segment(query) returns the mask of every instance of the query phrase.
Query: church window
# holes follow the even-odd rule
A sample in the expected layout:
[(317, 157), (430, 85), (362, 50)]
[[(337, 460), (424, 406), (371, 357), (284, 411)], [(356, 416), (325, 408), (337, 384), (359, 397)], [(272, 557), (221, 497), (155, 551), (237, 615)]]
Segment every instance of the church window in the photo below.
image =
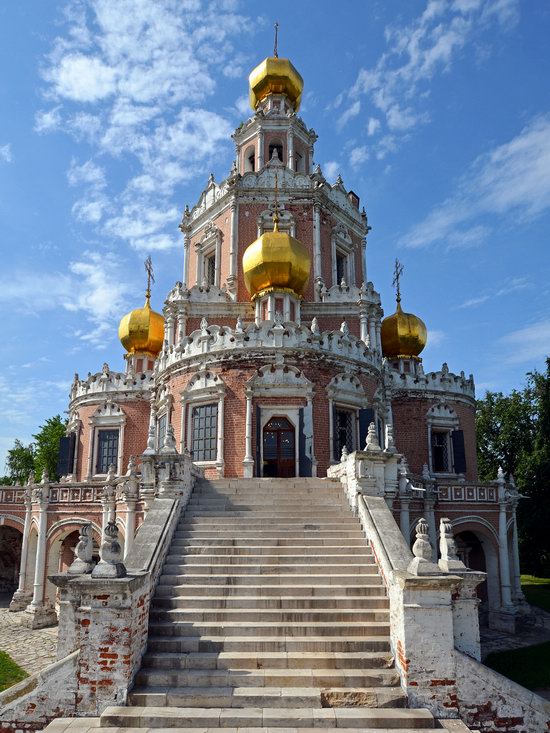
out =
[(216, 460), (217, 454), (217, 438), (218, 404), (207, 404), (205, 405), (199, 405), (192, 408), (191, 443), (191, 450), (194, 461), (211, 461)]
[(295, 171), (298, 172), (303, 172), (304, 170), (304, 162), (303, 157), (300, 153), (296, 152), (295, 155)]
[(346, 256), (338, 252), (337, 251), (336, 258), (336, 278), (337, 284), (341, 283), (343, 278), (347, 282), (347, 277)]
[(96, 470), (96, 474), (107, 474), (110, 464), (118, 465), (118, 455), (119, 433), (119, 429), (100, 429), (98, 432), (98, 444)]
[(212, 286), (215, 285), (216, 279), (216, 257), (214, 252), (212, 255), (205, 257), (205, 275), (208, 285)]
[(273, 141), (269, 146), (269, 160), (273, 159), (273, 154), (276, 152), (279, 161), (283, 162), (283, 144), (279, 141)]
[(452, 469), (450, 435), (450, 431), (432, 430), (431, 439), (432, 471), (435, 473), (449, 473)]
[(245, 172), (255, 172), (255, 152), (254, 147), (249, 147), (244, 154), (244, 164)]
[(355, 432), (356, 412), (349, 410), (335, 409), (335, 423), (334, 427), (336, 455), (333, 457), (339, 461), (344, 445), (350, 453), (355, 450)]

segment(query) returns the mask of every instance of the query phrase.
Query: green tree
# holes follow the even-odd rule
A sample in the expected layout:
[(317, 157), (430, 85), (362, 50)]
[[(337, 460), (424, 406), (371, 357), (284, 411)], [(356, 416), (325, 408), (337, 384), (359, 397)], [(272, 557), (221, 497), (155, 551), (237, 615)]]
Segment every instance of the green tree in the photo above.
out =
[(6, 463), (7, 478), (10, 484), (23, 485), (27, 482), (29, 475), (34, 471), (35, 451), (33, 443), (26, 446), (18, 439), (16, 439), (13, 447), (8, 451)]
[(60, 442), (61, 437), (65, 435), (66, 429), (66, 421), (63, 420), (59, 414), (54, 417), (47, 419), (44, 425), (40, 426), (37, 434), (33, 436), (35, 440), (35, 451), (34, 468), (36, 480), (40, 480), (43, 470), (46, 469), (51, 481), (57, 481), (60, 477), (57, 471), (57, 466)]
[(517, 483), (523, 498), (518, 507), (518, 522), (520, 538), (522, 562), (525, 568), (535, 575), (550, 577), (550, 492), (550, 359), (547, 359), (545, 374), (535, 372), (530, 374), (527, 390), (534, 409), (536, 425), (530, 450), (524, 452), (518, 468)]

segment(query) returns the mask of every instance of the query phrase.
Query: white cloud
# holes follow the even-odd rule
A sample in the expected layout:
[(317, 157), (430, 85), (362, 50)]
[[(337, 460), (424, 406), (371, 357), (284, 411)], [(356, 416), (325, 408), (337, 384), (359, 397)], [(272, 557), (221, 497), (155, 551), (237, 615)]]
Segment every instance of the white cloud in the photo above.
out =
[(365, 162), (369, 158), (369, 154), (368, 150), (366, 146), (359, 146), (354, 148), (353, 148), (350, 154), (350, 162), (353, 167), (357, 167)]
[(3, 162), (11, 163), (13, 160), (13, 156), (10, 143), (0, 146), (0, 162), (5, 161)]
[(507, 364), (516, 364), (527, 363), (532, 364), (543, 360), (550, 355), (550, 320), (543, 320), (514, 331), (504, 336), (497, 342), (497, 346), (504, 351), (503, 359)]
[(328, 181), (334, 181), (339, 173), (340, 171), (340, 166), (339, 162), (335, 161), (327, 161), (322, 167), (324, 175)]
[(483, 295), (468, 299), (457, 307), (461, 309), (475, 307), (480, 305), (486, 302), (491, 297), (488, 295)]
[[(127, 179), (113, 176), (113, 183), (106, 180), (97, 163), (71, 164), (68, 174), (70, 184), (86, 187), (81, 198), (72, 205), (75, 219), (96, 226), (98, 235), (111, 234), (139, 249), (165, 249), (175, 245), (174, 222), (179, 216), (172, 199), (175, 188), (195, 176), (207, 173), (232, 153), (230, 120), (206, 109), (200, 104), (216, 90), (216, 78), (242, 74), (244, 38), (256, 28), (248, 18), (235, 12), (233, 0), (215, 3), (202, 0), (69, 0), (65, 14), (66, 24), (63, 35), (56, 38), (41, 74), (46, 84), (43, 95), (57, 106), (37, 113), (36, 131), (60, 129), (92, 146), (93, 157), (124, 159)], [(244, 113), (244, 100), (237, 101)], [(235, 118), (235, 108), (228, 113)]]
[(0, 283), (0, 302), (4, 301), (12, 303), (22, 311), (28, 313), (56, 310), (60, 308), (73, 313), (81, 313), (88, 319), (88, 326), (77, 331), (75, 335), (98, 346), (104, 345), (104, 334), (114, 333), (115, 324), (125, 310), (130, 287), (123, 277), (121, 263), (118, 257), (112, 253), (84, 252), (82, 257), (69, 263), (69, 273), (5, 272)]
[(468, 299), (456, 307), (460, 309), (475, 307), (481, 305), (491, 299), (495, 298), (508, 296), (516, 292), (532, 287), (531, 283), (527, 277), (517, 277), (513, 278), (508, 278), (497, 288), (485, 293)]
[(423, 247), (442, 242), (456, 243), (461, 231), (469, 231), (470, 244), (486, 237), (489, 230), (483, 225), (475, 225), (476, 219), (488, 214), (514, 218), (514, 222), (533, 218), (550, 209), (550, 115), (534, 119), (514, 138), (481, 156), (472, 164), (459, 183), (455, 193), (426, 216), (422, 222), (414, 226), (401, 240), (402, 245), (410, 247)]
[(374, 136), (381, 126), (381, 123), (379, 119), (371, 117), (368, 122), (367, 129), (367, 134), (370, 136)]
[[(438, 74), (447, 73), (463, 49), (470, 43), (475, 42), (482, 31), (495, 22), (508, 29), (518, 20), (518, 0), (457, 0), (450, 2), (439, 0), (429, 0), (420, 16), (406, 26), (390, 25), (385, 30), (387, 48), (373, 68), (360, 68), (354, 85), (346, 94), (351, 105), (337, 122), (337, 127), (342, 128), (351, 117), (349, 110), (356, 109), (362, 95), (367, 96), (370, 105), (377, 109), (389, 130), (403, 135), (416, 126), (429, 120), (428, 110), (418, 108), (429, 92), (429, 83)], [(380, 119), (372, 118), (373, 122), (369, 120), (368, 135), (374, 135), (381, 131)], [(386, 146), (381, 158), (389, 152)]]
[(336, 127), (340, 130), (351, 119), (357, 116), (360, 112), (361, 108), (361, 104), (359, 100), (356, 100), (346, 109), (338, 119), (336, 123)]
[(433, 347), (438, 346), (446, 341), (447, 335), (442, 330), (436, 329), (429, 329), (428, 334), (427, 347)]
[(235, 102), (235, 108), (239, 114), (245, 118), (247, 118), (250, 116), (251, 110), (249, 99), (247, 95), (240, 96)]

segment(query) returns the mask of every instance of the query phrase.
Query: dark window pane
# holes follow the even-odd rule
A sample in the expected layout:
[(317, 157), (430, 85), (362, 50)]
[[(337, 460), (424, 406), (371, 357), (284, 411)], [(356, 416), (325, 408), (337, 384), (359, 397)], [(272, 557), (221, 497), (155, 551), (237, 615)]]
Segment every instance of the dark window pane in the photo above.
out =
[(336, 442), (338, 454), (334, 457), (338, 460), (345, 445), (349, 453), (355, 450), (354, 439), (354, 424), (355, 414), (348, 410), (338, 410), (337, 408), (335, 415), (336, 419), (334, 428), (336, 437)]
[(192, 414), (192, 455), (194, 460), (199, 461), (205, 461), (216, 460), (217, 454), (217, 404), (211, 405), (202, 405), (193, 407)]
[(105, 475), (108, 471), (109, 465), (113, 464), (117, 467), (118, 459), (118, 447), (119, 433), (118, 429), (114, 430), (110, 429), (98, 430), (98, 445), (97, 456), (96, 473)]

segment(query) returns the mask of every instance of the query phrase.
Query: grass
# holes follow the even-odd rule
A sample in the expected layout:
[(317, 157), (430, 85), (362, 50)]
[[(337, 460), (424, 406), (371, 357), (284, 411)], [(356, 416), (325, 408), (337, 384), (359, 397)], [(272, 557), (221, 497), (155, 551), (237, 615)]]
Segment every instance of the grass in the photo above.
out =
[(7, 653), (0, 651), (0, 691), (2, 691), (26, 678), (28, 674), (12, 660)]
[(522, 589), (527, 601), (532, 605), (536, 606), (546, 611), (550, 612), (550, 578), (544, 578), (528, 575), (522, 575), (521, 578)]
[(483, 661), (487, 666), (529, 689), (533, 690), (537, 689), (550, 688), (550, 641), (537, 645), (509, 651), (492, 653)]

